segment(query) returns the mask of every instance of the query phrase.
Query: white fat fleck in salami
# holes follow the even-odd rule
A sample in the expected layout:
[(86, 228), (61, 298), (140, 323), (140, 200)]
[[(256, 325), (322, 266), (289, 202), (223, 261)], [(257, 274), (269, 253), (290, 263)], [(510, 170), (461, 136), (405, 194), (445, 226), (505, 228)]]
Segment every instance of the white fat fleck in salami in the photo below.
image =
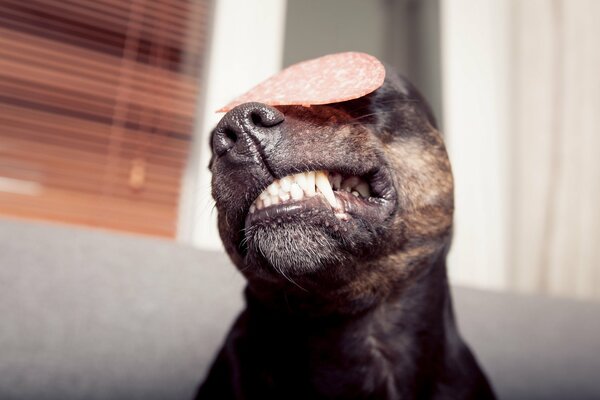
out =
[(385, 76), (385, 69), (382, 63), (376, 58), (368, 54), (356, 52), (345, 52), (325, 56), (295, 64), (264, 81), (217, 111), (226, 112), (239, 105), (251, 101), (264, 103), (271, 106), (284, 105), (300, 105), (305, 106), (335, 103), (354, 99), (367, 95), (382, 86)]

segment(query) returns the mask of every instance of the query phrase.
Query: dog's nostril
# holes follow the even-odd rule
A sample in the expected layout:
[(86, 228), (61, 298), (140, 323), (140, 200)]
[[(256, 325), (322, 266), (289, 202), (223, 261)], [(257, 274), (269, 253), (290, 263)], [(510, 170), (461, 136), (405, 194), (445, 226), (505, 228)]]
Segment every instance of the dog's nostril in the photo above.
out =
[(251, 120), (254, 125), (259, 127), (263, 127), (265, 126), (263, 122), (262, 116), (257, 112), (252, 112), (250, 115)]
[(227, 128), (229, 129), (225, 129), (224, 133), (227, 138), (234, 144), (238, 139), (238, 135), (234, 130)]
[(254, 127), (261, 128), (272, 128), (284, 121), (284, 115), (277, 109), (268, 105), (254, 102), (255, 103), (247, 103), (242, 105), (240, 110), (248, 124)]
[(221, 156), (233, 148), (238, 140), (238, 133), (233, 129), (229, 127), (225, 127), (221, 129), (217, 129), (216, 133), (213, 138), (212, 146), (214, 151), (217, 156)]

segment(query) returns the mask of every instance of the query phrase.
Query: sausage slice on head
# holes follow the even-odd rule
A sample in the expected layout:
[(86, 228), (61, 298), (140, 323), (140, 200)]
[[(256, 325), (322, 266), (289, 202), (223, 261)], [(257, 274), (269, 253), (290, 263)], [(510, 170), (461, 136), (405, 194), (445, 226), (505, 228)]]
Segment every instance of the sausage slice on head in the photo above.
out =
[(217, 111), (226, 112), (239, 105), (248, 102), (260, 102), (271, 106), (286, 105), (300, 105), (305, 106), (335, 103), (354, 99), (367, 95), (382, 86), (385, 76), (385, 69), (382, 63), (376, 58), (368, 54), (357, 52), (345, 52), (325, 56), (295, 64), (264, 81)]

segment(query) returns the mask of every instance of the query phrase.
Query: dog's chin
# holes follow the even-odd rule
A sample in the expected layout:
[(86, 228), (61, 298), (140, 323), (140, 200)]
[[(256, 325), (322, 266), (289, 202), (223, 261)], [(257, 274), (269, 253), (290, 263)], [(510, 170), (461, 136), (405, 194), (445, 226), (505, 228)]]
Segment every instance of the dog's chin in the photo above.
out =
[(300, 207), (295, 213), (293, 209), (281, 215), (257, 220), (248, 219), (245, 231), (245, 266), (248, 271), (261, 270), (263, 277), (265, 273), (275, 279), (299, 278), (305, 280), (333, 278), (340, 273), (340, 266), (349, 267), (361, 259), (377, 251), (375, 244), (380, 242), (380, 232), (376, 227), (381, 226), (380, 219), (374, 220), (356, 215), (348, 215), (346, 219), (340, 219), (326, 207), (318, 207), (324, 203), (322, 199), (314, 198), (307, 205), (318, 205), (314, 207)]
[(260, 224), (254, 227), (248, 239), (248, 245), (247, 262), (251, 264), (257, 264), (265, 269), (283, 277), (292, 277), (307, 276), (316, 272), (326, 270), (329, 266), (338, 265), (345, 261), (344, 252), (340, 241), (327, 232), (325, 228), (303, 223), (288, 222), (277, 226), (264, 225)]

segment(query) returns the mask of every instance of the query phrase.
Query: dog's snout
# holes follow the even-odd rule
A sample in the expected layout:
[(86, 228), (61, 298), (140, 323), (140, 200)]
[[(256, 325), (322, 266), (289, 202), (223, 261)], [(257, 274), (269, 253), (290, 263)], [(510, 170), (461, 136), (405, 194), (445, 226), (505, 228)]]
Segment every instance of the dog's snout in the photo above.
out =
[(284, 115), (278, 110), (265, 104), (254, 102), (242, 104), (229, 111), (222, 119), (217, 126), (215, 134), (213, 138), (213, 151), (217, 156), (221, 156), (237, 146), (244, 147), (250, 146), (249, 139), (253, 142), (264, 149), (270, 147), (277, 139), (277, 135), (274, 128), (284, 120)]

